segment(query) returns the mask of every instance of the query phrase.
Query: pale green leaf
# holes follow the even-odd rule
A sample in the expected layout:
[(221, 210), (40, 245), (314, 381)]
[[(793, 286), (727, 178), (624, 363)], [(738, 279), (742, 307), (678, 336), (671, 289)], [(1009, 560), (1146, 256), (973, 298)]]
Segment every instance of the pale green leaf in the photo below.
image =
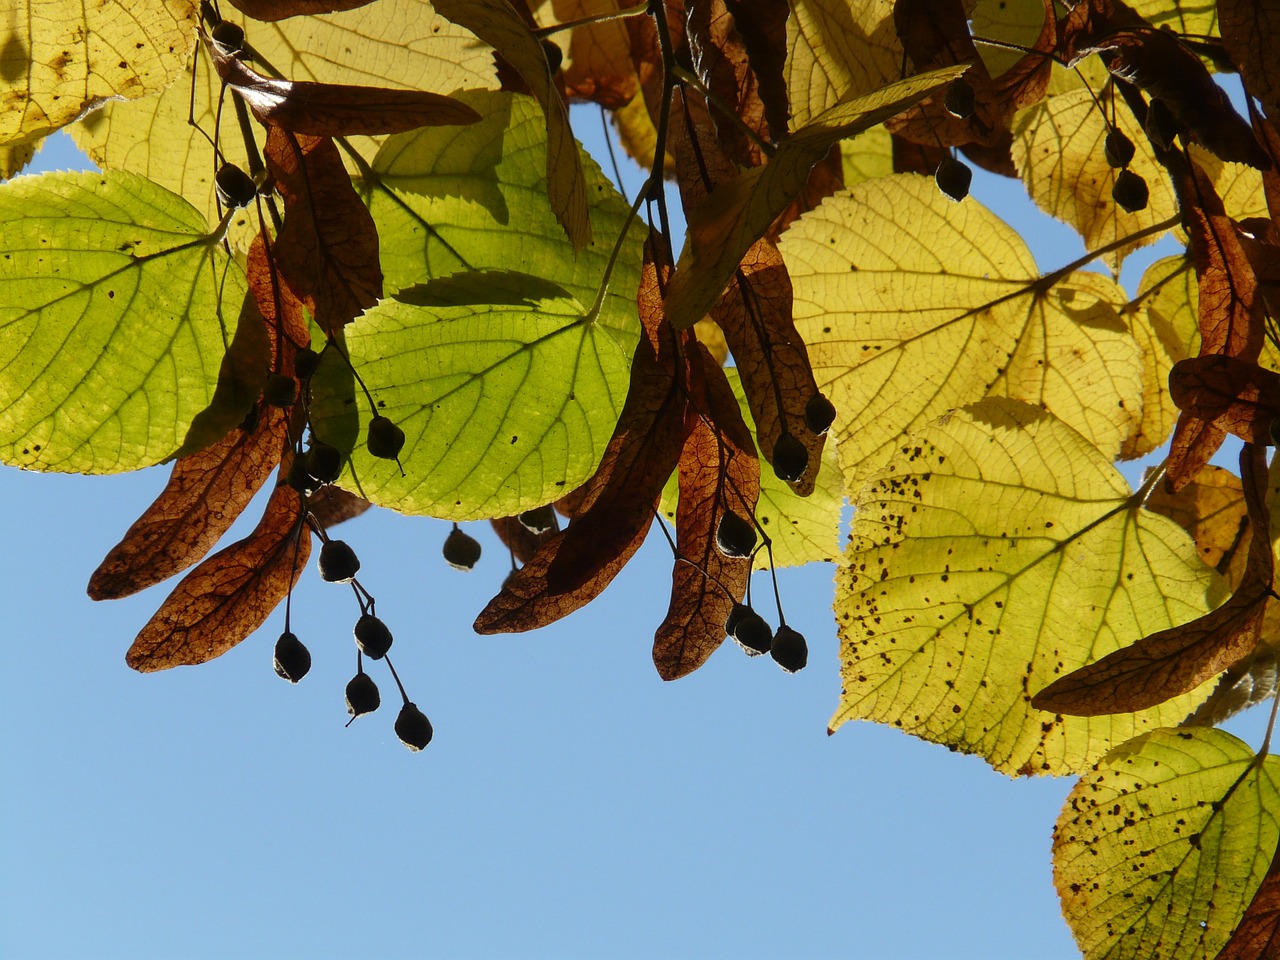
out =
[(180, 446), (195, 416), (209, 403), (246, 285), (242, 271), (221, 252), (201, 214), (180, 198), (134, 174), (60, 173), (18, 178), (0, 187), (0, 458), (7, 464), (45, 471), (104, 473), (130, 470), (160, 462)]
[(1269, 757), (1257, 764), (1251, 747), (1224, 731), (1202, 728), (1155, 730), (1119, 747), (1086, 773), (1067, 799), (1054, 831), (1054, 875), (1065, 915), (1086, 960), (1148, 960), (1214, 957), (1230, 937), (1268, 869), (1280, 835), (1280, 758)]
[(1146, 730), (1179, 722), (1208, 694), (1210, 685), (1141, 713), (1089, 718), (1058, 716), (1031, 709), (1030, 697), (1057, 677), (1145, 636), (1206, 613), (1219, 578), (1199, 560), (1191, 536), (1167, 518), (1145, 511), (1105, 456), (1079, 434), (1035, 406), (991, 398), (956, 412), (900, 443), (895, 457), (859, 493), (847, 563), (837, 571), (836, 613), (841, 643), (843, 695), (831, 725), (868, 718), (984, 758), (1001, 772), (1023, 775), (1078, 772), (1120, 743)]

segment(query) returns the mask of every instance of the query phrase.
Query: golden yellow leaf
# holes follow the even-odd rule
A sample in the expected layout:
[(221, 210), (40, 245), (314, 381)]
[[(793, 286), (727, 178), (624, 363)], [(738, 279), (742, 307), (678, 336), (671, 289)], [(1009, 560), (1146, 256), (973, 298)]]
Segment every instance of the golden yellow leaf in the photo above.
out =
[(0, 143), (23, 142), (58, 129), (111, 98), (135, 99), (160, 92), (178, 77), (195, 37), (198, 5), (190, 0), (132, 0), (128, 3), (82, 3), (77, 0), (20, 0), (9, 8), (8, 38), (0, 54), (3, 96), (0, 100)]
[(1203, 468), (1191, 482), (1173, 494), (1162, 484), (1158, 484), (1146, 503), (1147, 508), (1176, 522), (1192, 536), (1201, 559), (1208, 565), (1224, 575), (1230, 589), (1234, 590), (1243, 574), (1250, 536), (1243, 490), (1240, 478), (1227, 469), (1211, 465)]
[(892, 138), (887, 129), (881, 126), (867, 131), (854, 139), (840, 143), (843, 181), (846, 188), (866, 180), (889, 175), (894, 172), (893, 163)]
[(0, 179), (7, 179), (16, 175), (28, 164), (43, 141), (44, 136), (37, 136), (30, 140), (0, 145)]
[[(1024, 48), (1034, 48), (1045, 24), (1046, 12), (1044, 0), (977, 0), (970, 17), (971, 30), (975, 37), (988, 38)], [(1022, 50), (974, 42), (991, 77), (999, 77), (1025, 56)]]
[(1201, 563), (1186, 531), (1145, 509), (1104, 455), (1061, 421), (1029, 405), (990, 398), (943, 418), (901, 443), (894, 458), (859, 493), (846, 565), (837, 571), (836, 613), (841, 643), (843, 694), (831, 726), (862, 718), (888, 723), (915, 735), (981, 756), (1003, 773), (1025, 775), (1079, 771), (1122, 742), (1146, 730), (1179, 722), (1209, 691), (1202, 689), (1140, 713), (1090, 718), (1056, 716), (1031, 709), (1031, 695), (1051, 681), (1144, 635), (1206, 613), (1219, 578)]
[[(1116, 110), (1116, 123), (1137, 149), (1128, 169), (1145, 180), (1150, 194), (1146, 208), (1132, 214), (1120, 208), (1110, 196), (1118, 173), (1106, 161), (1103, 146), (1108, 127), (1088, 91), (1082, 89), (1046, 99), (1018, 115), (1014, 122), (1012, 156), (1030, 195), (1045, 212), (1072, 225), (1082, 236), (1087, 249), (1096, 249), (1173, 217), (1178, 207), (1164, 170), (1154, 158), (1147, 138), (1122, 103)], [(1138, 247), (1156, 240), (1161, 234), (1150, 234), (1107, 255), (1106, 262), (1117, 273), (1124, 257)]]
[(1079, 272), (1041, 281), (1033, 258), (1018, 234), (971, 198), (958, 206), (944, 197), (929, 177), (897, 175), (865, 182), (832, 197), (798, 221), (783, 236), (782, 249), (794, 287), (796, 325), (808, 345), (816, 379), (838, 410), (835, 432), (846, 480), (854, 490), (894, 450), (901, 435), (954, 408), (979, 400), (991, 391), (1046, 406), (1111, 456), (1132, 429), (1137, 411), (1128, 408), (1139, 389), (1141, 359), (1137, 346), (1118, 319), (1115, 289)]
[(788, 54), (784, 73), (790, 99), (792, 129), (803, 126), (836, 103), (872, 92), (902, 76), (903, 50), (893, 22), (893, 0), (863, 0), (853, 5), (846, 0), (791, 0), (792, 14), (787, 23)]
[(1193, 265), (1188, 257), (1176, 256), (1162, 259), (1151, 265), (1143, 275), (1137, 295), (1123, 310), (1131, 331), (1141, 350), (1143, 361), (1142, 386), (1142, 414), (1138, 428), (1124, 443), (1120, 452), (1120, 459), (1133, 459), (1150, 453), (1167, 440), (1180, 414), (1169, 395), (1168, 378), (1174, 364), (1198, 353), (1200, 338), (1196, 302), (1196, 281)]

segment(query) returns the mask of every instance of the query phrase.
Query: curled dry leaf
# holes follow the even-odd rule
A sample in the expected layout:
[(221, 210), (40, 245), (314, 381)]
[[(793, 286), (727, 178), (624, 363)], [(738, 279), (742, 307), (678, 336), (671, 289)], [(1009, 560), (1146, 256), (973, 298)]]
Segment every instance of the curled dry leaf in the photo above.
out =
[(239, 428), (209, 448), (178, 460), (164, 489), (94, 571), (87, 592), (95, 601), (125, 597), (167, 579), (202, 559), (238, 517), (278, 463), (285, 436), (285, 414), (278, 408), (262, 405), (256, 429)]
[(327, 485), (308, 497), (308, 510), (317, 522), (326, 530), (364, 513), (372, 506), (370, 502), (353, 493), (332, 485)]
[(228, 651), (259, 628), (297, 580), (310, 554), (310, 540), (303, 525), (302, 500), (294, 490), (282, 485), (273, 492), (260, 523), (247, 537), (228, 546), (197, 566), (178, 585), (138, 635), (126, 655), (126, 662), (137, 671), (148, 672), (206, 662)]
[[(763, 158), (761, 147), (743, 131), (744, 126), (762, 140), (779, 139), (769, 131), (756, 75), (750, 64), (745, 43), (724, 0), (709, 0), (691, 7), (687, 23), (688, 39), (694, 67), (699, 77), (714, 96), (711, 118), (716, 127), (719, 144), (724, 153), (742, 166), (758, 166)], [(725, 115), (716, 103), (731, 110), (739, 122)]]
[(1257, 364), (1224, 356), (1212, 355), (1183, 360), (1174, 366), (1169, 379), (1170, 396), (1187, 416), (1209, 421), (1248, 442), (1266, 445), (1271, 442), (1270, 426), (1280, 413), (1280, 374), (1261, 368)]
[[(1226, 604), (1193, 621), (1152, 634), (1097, 661), (1061, 677), (1033, 697), (1032, 704), (1037, 709), (1076, 717), (1142, 711), (1192, 690), (1249, 654), (1257, 646), (1274, 573), (1274, 560), (1269, 537), (1257, 536), (1251, 540), (1246, 569), (1241, 583)], [(1270, 530), (1269, 511), (1265, 502), (1268, 478), (1265, 447), (1247, 443), (1241, 451), (1241, 473), (1251, 527), (1258, 532)]]
[(491, 518), (490, 523), (499, 538), (511, 551), (517, 561), (522, 564), (528, 563), (540, 547), (559, 531), (558, 522), (553, 523), (552, 528), (542, 534), (532, 532), (516, 517)]

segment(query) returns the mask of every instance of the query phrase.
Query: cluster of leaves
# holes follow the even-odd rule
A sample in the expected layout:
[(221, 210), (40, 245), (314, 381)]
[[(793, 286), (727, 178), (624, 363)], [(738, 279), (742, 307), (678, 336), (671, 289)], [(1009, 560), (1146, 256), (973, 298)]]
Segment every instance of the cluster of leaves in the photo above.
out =
[[(173, 462), (170, 483), (93, 575), (91, 596), (120, 597), (189, 570), (127, 653), (140, 671), (203, 662), (241, 642), (286, 601), (276, 670), (296, 682), (311, 656), (289, 630), (288, 597), (318, 537), (322, 578), (352, 584), (360, 610), (352, 717), (378, 706), (361, 657), (384, 661), (391, 642), (349, 547), (328, 531), (370, 504), (455, 521), (445, 556), (469, 569), (479, 550), (455, 522), (487, 518), (512, 552), (513, 572), (475, 622), (480, 633), (536, 629), (597, 597), (635, 552), (660, 514), (674, 525), (671, 599), (654, 638), (654, 666), (668, 680), (696, 671), (727, 638), (799, 670), (808, 648), (778, 609), (776, 634), (750, 601), (752, 569), (834, 559), (843, 498), (855, 502), (854, 529), (836, 572), (843, 694), (831, 726), (869, 718), (972, 754), (1010, 775), (1080, 775), (1054, 832), (1055, 880), (1085, 956), (1265, 958), (1280, 944), (1280, 767), (1213, 725), (1276, 692), (1280, 626), (1271, 517), (1280, 499), (1280, 464), (1266, 462), (1280, 419), (1280, 118), (1279, 24), (1257, 0), (1202, 5), (1046, 0), (670, 0), (626, 6), (611, 0), (234, 0), (235, 11), (181, 0), (137, 0), (124, 9), (34, 2), (0, 54), (8, 90), (0, 116), (0, 173), (16, 174), (45, 135), (65, 125), (104, 172), (13, 179), (0, 190), (0, 462), (26, 469), (108, 473)], [(1091, 253), (1044, 275), (1017, 233), (969, 198), (970, 163), (1022, 182), (1035, 203), (1078, 229)], [(630, 204), (578, 148), (568, 121), (570, 100), (598, 103), (650, 177)], [(1134, 248), (1169, 234), (1187, 249), (1150, 266), (1134, 299), (1086, 264), (1099, 259), (1115, 273)], [(248, 537), (206, 556), (274, 471), (277, 479), (260, 524)], [(1112, 466), (1170, 442), (1167, 458), (1134, 493)], [(432, 730), (391, 670), (404, 702), (396, 733), (420, 749)], [(1229, 433), (1243, 440), (1238, 474), (1208, 464)], [(1212, 74), (1240, 72), (1247, 114), (1238, 113)], [(668, 178), (689, 222), (680, 245), (667, 222)]]

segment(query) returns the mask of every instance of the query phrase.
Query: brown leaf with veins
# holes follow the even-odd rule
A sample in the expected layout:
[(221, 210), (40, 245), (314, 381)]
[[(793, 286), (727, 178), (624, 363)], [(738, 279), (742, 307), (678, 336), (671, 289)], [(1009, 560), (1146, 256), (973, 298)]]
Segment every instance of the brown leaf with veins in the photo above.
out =
[(690, 9), (687, 23), (688, 39), (695, 72), (714, 96), (710, 117), (716, 128), (719, 146), (726, 156), (742, 167), (758, 166), (764, 160), (760, 147), (729, 117), (722, 113), (721, 106), (733, 111), (740, 122), (764, 141), (774, 140), (765, 118), (765, 107), (760, 95), (758, 82), (749, 60), (744, 40), (738, 32), (724, 0), (705, 0)]
[(653, 661), (663, 680), (679, 679), (700, 667), (726, 638), (724, 624), (734, 604), (743, 597), (752, 566), (751, 559), (726, 557), (715, 547), (719, 518), (728, 510), (747, 520), (754, 516), (759, 493), (759, 468), (755, 446), (723, 371), (690, 333), (685, 335), (690, 400), (685, 415), (686, 432), (679, 463), (679, 497), (676, 514), (677, 550), (680, 558), (673, 563), (671, 599), (666, 617), (654, 636)]
[(373, 506), (370, 502), (355, 494), (333, 485), (327, 485), (308, 496), (308, 509), (312, 516), (326, 531), (339, 524), (362, 514)]
[(308, 559), (311, 545), (305, 528), (302, 501), (298, 493), (285, 485), (274, 490), (259, 524), (252, 533), (215, 554), (188, 573), (138, 635), (126, 655), (126, 662), (137, 671), (149, 672), (206, 662), (227, 652), (261, 626), (297, 580)]
[[(333, 143), (330, 139), (298, 136), (272, 126), (263, 155), (285, 204), (284, 224), (272, 249), (279, 278), (330, 337), (364, 310), (374, 305), (381, 296), (383, 277), (380, 265), (376, 225), (360, 199)], [(264, 314), (271, 323), (274, 310), (260, 301)]]
[(206, 37), (206, 47), (220, 78), (238, 94), (260, 122), (301, 135), (320, 137), (393, 134), (426, 126), (471, 124), (480, 120), (479, 114), (466, 104), (445, 95), (416, 90), (277, 79), (260, 74), (237, 56)]
[(1219, 0), (1217, 7), (1219, 26), (1223, 44), (1234, 63), (1238, 66), (1246, 91), (1246, 95), (1255, 97), (1265, 104), (1269, 112), (1280, 111), (1280, 59), (1275, 55), (1280, 46), (1280, 7), (1266, 0)]
[[(570, 33), (563, 68), (563, 79), (567, 97), (593, 102), (614, 111), (626, 106), (635, 96), (639, 89), (638, 80), (631, 58), (630, 40), (626, 25), (618, 19), (577, 26)], [(613, 0), (603, 3), (591, 0), (554, 0), (544, 8), (545, 25), (567, 22), (609, 11), (621, 9), (628, 4)], [(547, 9), (552, 15), (545, 16)]]
[(1202, 560), (1225, 577), (1230, 588), (1234, 590), (1242, 579), (1250, 538), (1250, 527), (1240, 478), (1227, 469), (1211, 465), (1203, 468), (1193, 481), (1174, 494), (1161, 485), (1154, 489), (1145, 504), (1146, 509), (1171, 519), (1191, 535)]
[(1272, 960), (1280, 955), (1280, 847), (1278, 847), (1266, 874), (1227, 942), (1216, 956), (1214, 960)]
[[(1252, 537), (1243, 581), (1225, 604), (1194, 621), (1150, 635), (1095, 662), (1060, 678), (1032, 698), (1032, 705), (1040, 710), (1076, 716), (1094, 716), (1143, 710), (1190, 691), (1249, 655), (1259, 643), (1264, 614), (1274, 575), (1274, 558), (1269, 535)], [(1266, 500), (1268, 477), (1265, 446), (1246, 443), (1240, 454), (1241, 477), (1252, 530), (1270, 531), (1270, 518)]]
[(679, 461), (684, 429), (685, 392), (680, 376), (680, 358), (674, 333), (665, 321), (652, 245), (648, 244), (637, 298), (643, 331), (632, 362), (629, 389), (621, 415), (595, 474), (586, 485), (586, 493), (546, 574), (550, 590), (558, 593), (573, 590), (590, 580), (608, 561), (633, 541), (637, 530), (648, 528), (663, 488)]
[(552, 513), (553, 524), (551, 529), (541, 534), (537, 534), (530, 530), (516, 517), (492, 518), (490, 523), (496, 534), (520, 564), (528, 563), (540, 547), (559, 532), (559, 524)]
[(1248, 442), (1265, 445), (1270, 443), (1270, 426), (1280, 413), (1280, 374), (1260, 367), (1255, 363), (1218, 355), (1185, 359), (1174, 365), (1169, 380), (1171, 398), (1185, 414), (1203, 421), (1209, 421)]
[(176, 461), (166, 487), (95, 570), (88, 585), (88, 594), (94, 601), (126, 597), (183, 571), (204, 557), (234, 522), (279, 462), (281, 448), (286, 439), (285, 416), (282, 409), (262, 404), (255, 430), (236, 429), (212, 447)]
[(787, 21), (791, 11), (785, 0), (726, 0), (726, 4), (745, 49), (750, 66), (756, 77), (758, 94), (764, 106), (766, 122), (773, 141), (781, 140), (787, 134), (790, 111), (784, 70), (787, 54)]

